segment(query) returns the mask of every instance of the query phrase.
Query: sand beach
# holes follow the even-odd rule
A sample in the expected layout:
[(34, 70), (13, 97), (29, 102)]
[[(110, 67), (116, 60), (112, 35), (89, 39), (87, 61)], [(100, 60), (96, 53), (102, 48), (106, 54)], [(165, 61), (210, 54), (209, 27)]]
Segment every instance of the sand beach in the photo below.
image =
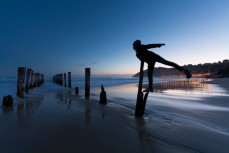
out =
[(1, 107), (0, 116), (0, 152), (3, 153), (55, 153), (125, 153), (129, 152), (134, 153), (222, 153), (228, 153), (229, 149), (229, 93), (228, 86), (229, 78), (222, 79), (204, 80), (192, 80), (188, 83), (184, 81), (170, 82), (164, 82), (155, 84), (154, 92), (149, 94), (144, 118), (135, 118), (134, 113), (136, 101), (137, 84), (130, 84), (113, 86), (105, 88), (107, 93), (108, 105), (100, 105), (99, 100), (100, 88), (92, 88), (90, 99), (85, 99), (83, 91), (80, 91), (79, 95), (75, 95), (73, 91), (48, 81), (40, 87), (29, 92), (24, 99), (16, 98), (16, 102), (11, 109)]

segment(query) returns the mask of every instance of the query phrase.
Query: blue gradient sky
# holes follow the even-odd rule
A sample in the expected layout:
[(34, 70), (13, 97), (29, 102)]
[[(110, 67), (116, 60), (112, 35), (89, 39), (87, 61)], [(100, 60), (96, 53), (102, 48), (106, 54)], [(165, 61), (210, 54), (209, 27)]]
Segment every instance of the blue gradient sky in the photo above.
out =
[[(70, 71), (74, 74), (84, 74), (84, 67), (92, 67), (92, 74), (133, 74), (138, 72), (140, 63), (136, 57), (132, 47), (132, 42), (137, 39), (141, 39), (143, 43), (164, 43), (167, 45), (161, 48), (152, 50), (167, 59), (175, 62), (181, 65), (188, 64), (195, 64), (221, 61), (229, 58), (229, 0), (124, 0), (26, 0), (0, 0), (0, 7), (0, 76), (9, 76), (16, 75), (18, 66), (25, 66), (48, 75)], [(155, 66), (164, 66), (158, 64)]]

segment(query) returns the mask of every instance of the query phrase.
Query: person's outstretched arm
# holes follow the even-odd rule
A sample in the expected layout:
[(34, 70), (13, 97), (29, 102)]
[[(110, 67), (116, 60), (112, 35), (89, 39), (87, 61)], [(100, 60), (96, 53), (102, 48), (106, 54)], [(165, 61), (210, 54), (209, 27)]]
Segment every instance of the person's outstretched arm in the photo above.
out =
[(160, 48), (161, 46), (165, 46), (165, 44), (146, 44), (148, 45), (143, 45), (147, 48), (145, 49), (156, 48)]

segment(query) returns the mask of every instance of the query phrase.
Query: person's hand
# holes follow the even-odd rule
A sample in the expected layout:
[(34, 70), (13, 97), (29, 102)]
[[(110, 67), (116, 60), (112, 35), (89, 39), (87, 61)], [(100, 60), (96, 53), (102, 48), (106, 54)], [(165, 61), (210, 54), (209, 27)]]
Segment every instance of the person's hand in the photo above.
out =
[(165, 44), (161, 44), (161, 46), (165, 46)]

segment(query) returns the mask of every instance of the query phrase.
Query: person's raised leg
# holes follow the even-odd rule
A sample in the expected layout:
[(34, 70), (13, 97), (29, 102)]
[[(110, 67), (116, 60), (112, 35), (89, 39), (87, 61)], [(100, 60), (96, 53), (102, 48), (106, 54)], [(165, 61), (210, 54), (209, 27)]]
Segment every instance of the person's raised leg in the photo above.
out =
[(184, 73), (188, 79), (192, 77), (192, 76), (191, 72), (187, 69), (185, 69), (177, 64), (173, 62), (165, 60), (165, 59), (158, 55), (155, 56), (157, 62), (170, 66), (171, 66), (179, 70), (180, 71), (184, 72)]

